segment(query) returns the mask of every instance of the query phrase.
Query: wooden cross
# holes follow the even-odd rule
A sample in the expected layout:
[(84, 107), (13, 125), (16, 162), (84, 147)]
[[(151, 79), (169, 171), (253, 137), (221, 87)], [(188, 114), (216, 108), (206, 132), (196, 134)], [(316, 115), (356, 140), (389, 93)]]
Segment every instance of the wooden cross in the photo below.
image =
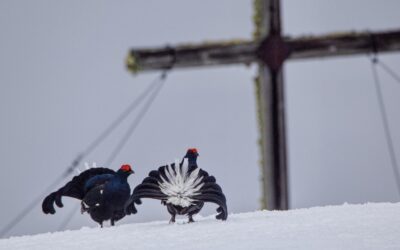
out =
[(256, 33), (256, 39), (251, 41), (236, 41), (217, 42), (194, 45), (179, 45), (174, 47), (135, 49), (131, 50), (127, 59), (127, 67), (133, 72), (166, 69), (172, 67), (179, 68), (235, 64), (249, 64), (255, 62), (259, 62), (259, 76), (257, 80), (258, 96), (257, 101), (260, 114), (262, 164), (263, 188), (262, 208), (273, 210), (275, 209), (284, 210), (288, 209), (288, 191), (287, 168), (284, 95), (282, 70), (284, 61), (288, 59), (296, 59), (315, 58), (395, 51), (400, 51), (400, 30), (380, 32), (344, 32), (319, 36), (298, 37), (294, 38), (282, 36), (280, 10), (280, 0), (255, 0), (256, 12), (256, 23), (259, 28)]

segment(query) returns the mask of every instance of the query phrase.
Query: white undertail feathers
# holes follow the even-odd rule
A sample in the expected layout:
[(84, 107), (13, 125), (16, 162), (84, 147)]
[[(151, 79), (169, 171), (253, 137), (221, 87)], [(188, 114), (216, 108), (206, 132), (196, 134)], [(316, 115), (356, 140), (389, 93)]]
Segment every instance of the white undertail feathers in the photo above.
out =
[(165, 167), (165, 173), (166, 179), (161, 175), (162, 182), (158, 182), (162, 193), (168, 196), (167, 203), (183, 207), (187, 207), (193, 204), (194, 200), (192, 197), (199, 194), (199, 190), (204, 186), (203, 177), (199, 175), (200, 168), (197, 168), (189, 174), (188, 171), (188, 163), (186, 157), (181, 167), (178, 161), (175, 161), (175, 172), (171, 164)]

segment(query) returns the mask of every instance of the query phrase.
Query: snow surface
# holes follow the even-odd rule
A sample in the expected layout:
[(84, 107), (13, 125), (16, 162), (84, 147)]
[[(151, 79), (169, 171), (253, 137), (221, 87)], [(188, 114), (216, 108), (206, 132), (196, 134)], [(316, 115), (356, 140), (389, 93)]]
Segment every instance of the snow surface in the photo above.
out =
[(185, 220), (179, 220), (176, 224), (170, 225), (167, 221), (131, 224), (105, 228), (84, 228), (74, 231), (57, 232), (30, 236), (15, 237), (0, 240), (0, 250), (34, 249), (49, 250), (77, 249), (81, 250), (102, 249), (112, 250), (135, 249), (230, 249), (400, 249), (400, 203), (371, 203), (363, 205), (349, 205), (321, 207), (293, 210), (283, 212), (277, 211), (261, 211), (238, 214), (231, 214), (226, 222), (217, 221), (213, 216), (202, 218), (198, 215), (196, 223), (187, 224)]

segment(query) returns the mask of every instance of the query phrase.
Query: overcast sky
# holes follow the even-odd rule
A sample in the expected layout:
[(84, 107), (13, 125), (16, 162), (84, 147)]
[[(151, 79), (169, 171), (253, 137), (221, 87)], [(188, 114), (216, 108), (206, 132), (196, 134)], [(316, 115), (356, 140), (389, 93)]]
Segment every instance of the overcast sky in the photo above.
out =
[[(2, 173), (0, 177), (1, 225), (8, 223), (23, 207), (39, 194), (64, 171), (74, 157), (82, 150), (157, 76), (157, 72), (134, 76), (125, 69), (124, 60), (129, 49), (136, 46), (164, 46), (168, 44), (237, 38), (251, 38), (253, 29), (252, 18), (252, 1), (207, 0), (199, 1), (98, 1), (28, 1), (2, 0), (0, 4), (0, 116), (0, 154), (2, 161)], [(399, 201), (391, 168), (369, 62), (365, 55), (354, 57), (290, 62), (285, 65), (285, 74), (291, 208), (350, 203)], [(260, 191), (257, 141), (258, 137), (253, 81), (256, 74), (256, 65), (249, 67), (239, 65), (235, 66), (172, 71), (165, 86), (149, 112), (121, 153), (109, 168), (117, 169), (123, 162), (131, 163), (136, 173), (129, 180), (132, 186), (138, 184), (150, 170), (181, 157), (188, 147), (198, 147), (200, 154), (199, 165), (215, 176), (226, 194), (230, 212), (254, 211), (259, 208)], [(282, 1), (284, 33), (288, 35), (316, 34), (352, 30), (376, 30), (400, 27), (400, 1), (350, 1), (309, 0), (305, 1)], [(73, 209), (77, 211), (67, 228), (73, 229), (96, 224), (87, 216), (78, 215), (77, 200), (65, 198), (65, 207), (52, 216), (43, 216), (39, 203), (9, 235), (16, 235), (55, 231), (68, 213)], [(400, 155), (400, 85), (381, 71), (383, 87), (396, 153)], [(123, 220), (117, 224), (170, 218), (167, 212), (158, 202), (146, 200), (139, 208), (139, 213)], [(129, 122), (124, 125), (84, 161), (102, 165), (126, 129)], [(380, 56), (386, 63), (399, 72), (400, 54)], [(208, 205), (200, 214), (207, 215), (213, 213), (216, 206)]]

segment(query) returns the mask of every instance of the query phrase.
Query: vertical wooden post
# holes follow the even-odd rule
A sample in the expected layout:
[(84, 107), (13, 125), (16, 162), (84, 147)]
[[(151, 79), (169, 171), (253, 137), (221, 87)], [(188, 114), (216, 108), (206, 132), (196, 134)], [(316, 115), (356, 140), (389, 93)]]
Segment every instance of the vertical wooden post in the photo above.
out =
[(288, 51), (281, 36), (281, 25), (279, 0), (261, 0), (262, 19), (261, 26), (261, 35), (264, 39), (259, 50), (259, 56), (263, 63), (260, 63), (259, 73), (260, 79), (262, 128), (261, 134), (262, 138), (262, 150), (263, 164), (262, 168), (263, 180), (263, 208), (271, 210), (284, 210), (288, 209), (288, 189), (287, 170), (286, 147), (284, 93), (283, 84), (282, 65), (288, 54)]

